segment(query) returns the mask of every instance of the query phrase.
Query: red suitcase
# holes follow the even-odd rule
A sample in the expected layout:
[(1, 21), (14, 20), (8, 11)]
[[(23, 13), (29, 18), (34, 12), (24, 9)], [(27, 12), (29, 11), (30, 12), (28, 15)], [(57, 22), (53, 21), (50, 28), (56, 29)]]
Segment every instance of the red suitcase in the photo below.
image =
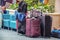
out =
[(16, 28), (18, 31), (18, 20), (16, 20), (16, 25), (17, 23)]
[(31, 37), (36, 37), (40, 36), (40, 19), (38, 18), (33, 19), (31, 18), (27, 18), (26, 21), (26, 36)]

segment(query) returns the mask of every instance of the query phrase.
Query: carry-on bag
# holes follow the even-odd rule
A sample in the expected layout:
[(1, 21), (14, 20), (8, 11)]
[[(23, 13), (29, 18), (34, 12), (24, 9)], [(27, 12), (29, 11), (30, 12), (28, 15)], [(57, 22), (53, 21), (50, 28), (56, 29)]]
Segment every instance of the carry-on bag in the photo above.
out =
[(41, 16), (41, 27), (40, 25), (41, 29), (41, 36), (44, 37), (50, 37), (51, 35), (50, 36), (51, 32), (51, 28), (52, 24), (52, 19), (49, 15), (43, 14)]
[(2, 26), (2, 13), (0, 11), (0, 29)]
[(26, 18), (26, 36), (31, 37), (36, 37), (40, 36), (40, 19), (38, 18)]
[(14, 15), (10, 15), (10, 28), (15, 29), (16, 29), (16, 18), (15, 13)]
[(3, 14), (3, 21), (2, 19), (3, 23), (3, 27), (5, 27), (9, 28), (10, 26), (10, 14)]

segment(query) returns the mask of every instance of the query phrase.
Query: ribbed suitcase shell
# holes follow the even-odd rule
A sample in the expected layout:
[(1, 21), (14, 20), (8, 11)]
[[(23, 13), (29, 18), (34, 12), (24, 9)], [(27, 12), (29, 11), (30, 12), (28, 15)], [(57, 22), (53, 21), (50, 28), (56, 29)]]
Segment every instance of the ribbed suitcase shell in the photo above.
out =
[(0, 29), (2, 26), (2, 13), (0, 13)]
[(36, 37), (40, 36), (40, 19), (36, 18), (38, 19), (34, 19), (28, 18), (26, 20), (26, 36), (32, 37)]
[(10, 28), (15, 29), (16, 29), (16, 16), (14, 15), (10, 15)]
[(16, 28), (18, 32), (18, 20), (16, 20)]
[(50, 33), (51, 35), (51, 30), (52, 22), (52, 18), (48, 15), (42, 15), (41, 20), (41, 36), (46, 37), (50, 37), (51, 36)]
[(3, 26), (6, 27), (10, 27), (10, 15), (8, 14), (3, 14)]

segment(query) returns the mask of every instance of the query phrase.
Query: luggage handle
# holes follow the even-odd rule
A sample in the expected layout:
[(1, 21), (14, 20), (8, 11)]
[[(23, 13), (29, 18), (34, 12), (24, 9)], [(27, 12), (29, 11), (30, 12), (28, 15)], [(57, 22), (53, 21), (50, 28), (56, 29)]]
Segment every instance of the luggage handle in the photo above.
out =
[(33, 20), (36, 18), (34, 17), (30, 18)]
[(30, 21), (30, 37), (31, 35), (31, 19)]
[(41, 12), (41, 16), (43, 16), (42, 10), (40, 10)]

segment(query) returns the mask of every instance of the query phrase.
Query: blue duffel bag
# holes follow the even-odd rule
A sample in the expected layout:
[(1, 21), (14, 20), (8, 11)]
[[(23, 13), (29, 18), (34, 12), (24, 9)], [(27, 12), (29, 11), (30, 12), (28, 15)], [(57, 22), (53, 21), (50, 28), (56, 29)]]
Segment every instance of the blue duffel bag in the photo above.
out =
[(58, 38), (60, 38), (60, 30), (58, 30)]
[(56, 38), (60, 38), (60, 30), (52, 30), (51, 35), (52, 33), (52, 36)]

